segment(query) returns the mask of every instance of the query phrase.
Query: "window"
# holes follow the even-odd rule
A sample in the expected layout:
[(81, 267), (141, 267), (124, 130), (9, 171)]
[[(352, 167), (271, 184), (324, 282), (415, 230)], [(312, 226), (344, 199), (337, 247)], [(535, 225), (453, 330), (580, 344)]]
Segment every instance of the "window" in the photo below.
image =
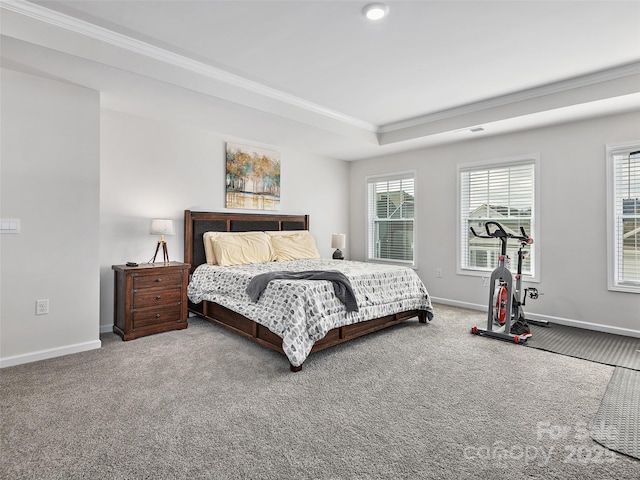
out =
[(415, 265), (415, 253), (414, 249), (415, 239), (414, 223), (415, 215), (415, 171), (381, 176), (367, 177), (367, 209), (368, 215), (367, 256), (368, 260)]
[(607, 147), (608, 203), (608, 240), (609, 262), (608, 284), (610, 290), (640, 293), (640, 142)]
[[(473, 236), (471, 226), (478, 234), (486, 234), (485, 221), (495, 221), (501, 224), (507, 232), (521, 236), (521, 226), (530, 237), (534, 239), (534, 246), (526, 249), (526, 255), (523, 261), (522, 273), (532, 280), (537, 280), (538, 264), (537, 232), (536, 207), (536, 172), (538, 168), (538, 156), (532, 156), (463, 165), (458, 165), (458, 179), (460, 216), (458, 257), (458, 273), (485, 276), (497, 266), (500, 253), (500, 241), (496, 239), (484, 239)], [(512, 261), (507, 265), (514, 273), (517, 269), (517, 251), (519, 244), (516, 240), (508, 242), (507, 254)]]

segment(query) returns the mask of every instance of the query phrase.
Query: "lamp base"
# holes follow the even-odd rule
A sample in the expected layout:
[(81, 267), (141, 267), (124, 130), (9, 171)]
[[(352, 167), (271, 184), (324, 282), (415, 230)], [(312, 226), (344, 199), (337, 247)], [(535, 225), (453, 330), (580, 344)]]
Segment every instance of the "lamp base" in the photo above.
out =
[(169, 258), (167, 245), (165, 240), (159, 240), (151, 263), (156, 263), (156, 258), (161, 245), (162, 245), (164, 262), (165, 264), (169, 263)]
[(333, 254), (333, 257), (331, 258), (338, 260), (344, 260), (344, 256), (340, 249), (336, 249)]

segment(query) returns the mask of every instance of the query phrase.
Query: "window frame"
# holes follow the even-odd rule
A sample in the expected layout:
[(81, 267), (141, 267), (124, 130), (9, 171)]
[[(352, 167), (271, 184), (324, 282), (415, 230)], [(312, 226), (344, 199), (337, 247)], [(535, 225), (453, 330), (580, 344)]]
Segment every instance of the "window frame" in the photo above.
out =
[[(526, 233), (535, 241), (529, 250), (533, 252), (533, 262), (531, 266), (533, 274), (522, 274), (523, 281), (539, 283), (541, 276), (541, 266), (540, 215), (540, 153), (532, 153), (508, 157), (477, 161), (458, 164), (456, 170), (457, 177), (456, 182), (457, 187), (456, 210), (457, 214), (456, 247), (456, 273), (460, 275), (481, 277), (486, 278), (490, 277), (492, 270), (480, 270), (463, 266), (463, 254), (464, 250), (462, 244), (463, 239), (462, 230), (463, 226), (462, 207), (462, 173), (475, 170), (487, 170), (495, 168), (502, 168), (528, 164), (533, 164), (533, 200), (531, 220), (532, 227), (531, 231)], [(517, 258), (511, 258), (510, 267), (514, 273), (517, 267)], [(464, 221), (466, 229), (466, 218)]]
[[(393, 264), (407, 266), (416, 269), (418, 264), (418, 252), (416, 247), (418, 243), (417, 219), (419, 207), (418, 206), (418, 192), (417, 169), (369, 175), (365, 176), (365, 219), (366, 223), (365, 236), (366, 262), (376, 263)], [(385, 182), (410, 178), (413, 180), (414, 194), (414, 213), (412, 221), (413, 225), (413, 242), (412, 246), (413, 260), (407, 261), (378, 258), (372, 257), (371, 253), (375, 248), (369, 243), (372, 236), (371, 230), (373, 223), (370, 213), (370, 205), (369, 186), (373, 183)]]
[(606, 144), (606, 168), (607, 190), (607, 217), (606, 221), (607, 229), (607, 276), (608, 290), (611, 291), (640, 294), (640, 285), (626, 284), (619, 281), (617, 268), (618, 262), (618, 241), (616, 233), (616, 214), (617, 216), (615, 201), (616, 190), (615, 177), (615, 166), (614, 155), (627, 154), (633, 151), (640, 150), (640, 140), (636, 141), (612, 144)]

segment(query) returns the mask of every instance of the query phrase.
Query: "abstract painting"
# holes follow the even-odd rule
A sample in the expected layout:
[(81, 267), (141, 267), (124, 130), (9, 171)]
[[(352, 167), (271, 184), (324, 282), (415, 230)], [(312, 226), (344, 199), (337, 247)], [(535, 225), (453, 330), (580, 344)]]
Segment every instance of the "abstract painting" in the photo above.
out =
[(276, 152), (256, 147), (227, 142), (226, 147), (226, 208), (265, 210), (278, 210), (280, 201), (280, 154)]

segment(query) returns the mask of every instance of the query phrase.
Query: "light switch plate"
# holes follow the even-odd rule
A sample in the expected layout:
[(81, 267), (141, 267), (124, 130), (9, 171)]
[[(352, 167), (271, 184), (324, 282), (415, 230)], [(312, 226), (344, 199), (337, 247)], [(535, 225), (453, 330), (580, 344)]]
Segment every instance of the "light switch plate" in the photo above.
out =
[(0, 233), (11, 233), (15, 234), (20, 233), (20, 219), (12, 218), (2, 218), (0, 221)]

